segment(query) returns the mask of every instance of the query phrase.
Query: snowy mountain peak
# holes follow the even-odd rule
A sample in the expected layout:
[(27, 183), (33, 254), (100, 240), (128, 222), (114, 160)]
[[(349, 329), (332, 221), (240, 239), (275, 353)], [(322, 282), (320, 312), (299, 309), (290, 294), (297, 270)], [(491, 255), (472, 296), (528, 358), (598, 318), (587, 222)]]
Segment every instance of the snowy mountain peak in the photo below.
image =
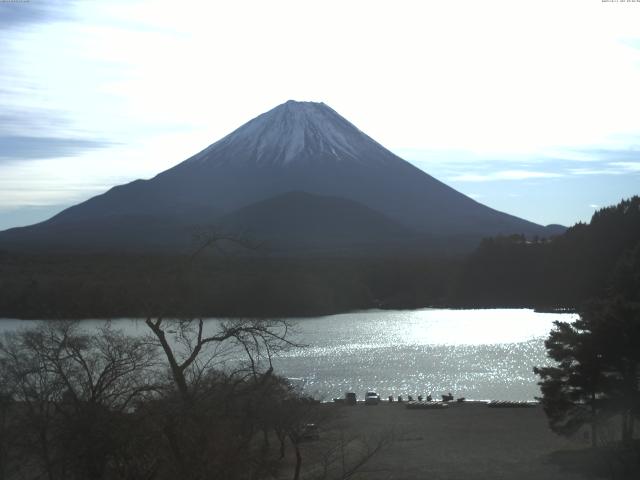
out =
[[(66, 252), (88, 250), (118, 252), (140, 250), (193, 248), (190, 231), (218, 223), (227, 231), (257, 232), (256, 240), (261, 241), (260, 233), (277, 237), (286, 244), (294, 238), (304, 239), (299, 245), (300, 251), (337, 253), (335, 239), (341, 239), (340, 248), (360, 253), (360, 247), (367, 242), (402, 254), (415, 246), (413, 233), (429, 235), (425, 241), (450, 252), (450, 241), (471, 246), (482, 237), (518, 233), (547, 236), (547, 230), (542, 227), (491, 209), (452, 189), (385, 149), (324, 103), (289, 101), (255, 118), (196, 155), (148, 180), (139, 180), (119, 186), (65, 210), (42, 224), (0, 233), (0, 248), (59, 248)], [(344, 232), (360, 232), (355, 237)]]
[[(380, 158), (396, 157), (323, 102), (303, 102), (290, 100), (255, 118), (193, 157), (186, 162), (193, 163), (235, 164), (250, 163), (264, 165), (287, 165), (295, 162), (326, 161), (342, 162), (351, 161), (362, 163), (373, 161), (380, 163)], [(369, 155), (374, 149), (377, 155)]]

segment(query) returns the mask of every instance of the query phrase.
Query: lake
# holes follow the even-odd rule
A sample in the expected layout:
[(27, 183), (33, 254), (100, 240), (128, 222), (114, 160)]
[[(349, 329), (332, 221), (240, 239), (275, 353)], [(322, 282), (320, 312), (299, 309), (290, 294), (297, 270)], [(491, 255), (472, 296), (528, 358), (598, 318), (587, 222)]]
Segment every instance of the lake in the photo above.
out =
[[(289, 378), (307, 392), (326, 400), (343, 396), (346, 391), (354, 391), (362, 399), (366, 390), (376, 390), (382, 397), (432, 394), (438, 396), (448, 392), (471, 399), (532, 400), (540, 394), (532, 367), (550, 364), (545, 354), (544, 341), (556, 320), (571, 321), (578, 317), (574, 314), (540, 313), (525, 309), (453, 310), (439, 309), (421, 309), (402, 311), (372, 310), (312, 318), (296, 319), (295, 341), (308, 346), (286, 351), (273, 361), (276, 372)], [(114, 325), (133, 334), (146, 333), (146, 327), (141, 320), (120, 319), (113, 321)], [(0, 319), (0, 331), (13, 330), (36, 322)], [(102, 322), (91, 320), (83, 322), (89, 327)]]

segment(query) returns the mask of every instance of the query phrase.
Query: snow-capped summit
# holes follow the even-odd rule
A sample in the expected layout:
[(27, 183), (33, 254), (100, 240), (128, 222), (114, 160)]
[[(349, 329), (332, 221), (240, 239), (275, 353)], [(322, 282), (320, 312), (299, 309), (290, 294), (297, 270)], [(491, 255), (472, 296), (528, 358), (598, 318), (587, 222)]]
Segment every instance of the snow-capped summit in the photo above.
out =
[(492, 209), (458, 192), (390, 152), (325, 104), (289, 101), (257, 117), (194, 156), (148, 180), (139, 180), (119, 186), (68, 209), (43, 223), (0, 233), (0, 244), (23, 247), (45, 245), (49, 248), (150, 250), (155, 247), (167, 249), (185, 248), (196, 226), (216, 225), (241, 231), (254, 231), (257, 238), (270, 238), (279, 241), (298, 239), (300, 244), (318, 250), (340, 242), (364, 242), (376, 249), (384, 245), (402, 249), (409, 238), (421, 248), (432, 241), (447, 246), (462, 239), (469, 246), (484, 236), (519, 233), (547, 236), (544, 227)]
[[(346, 161), (354, 161), (364, 163), (388, 159), (389, 152), (326, 104), (319, 102), (302, 102), (290, 100), (258, 116), (188, 160), (186, 162), (212, 162), (220, 164), (247, 162), (265, 165), (282, 165), (298, 161), (308, 161), (312, 158), (323, 157), (337, 162)], [(378, 149), (377, 155), (363, 155), (373, 149)]]

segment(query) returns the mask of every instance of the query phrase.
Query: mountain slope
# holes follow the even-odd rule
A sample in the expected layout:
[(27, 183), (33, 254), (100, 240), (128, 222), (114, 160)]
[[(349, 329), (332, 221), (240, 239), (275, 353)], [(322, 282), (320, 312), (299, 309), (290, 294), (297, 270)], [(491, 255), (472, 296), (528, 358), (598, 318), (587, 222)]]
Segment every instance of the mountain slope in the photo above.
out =
[(315, 195), (303, 192), (289, 192), (239, 209), (219, 219), (217, 223), (224, 231), (241, 232), (249, 237), (265, 243), (269, 251), (300, 251), (333, 252), (345, 250), (392, 247), (399, 244), (406, 245), (409, 241), (419, 239), (417, 233), (375, 211), (353, 201), (341, 198)]
[[(360, 204), (409, 229), (434, 237), (446, 238), (456, 236), (479, 238), (492, 235), (518, 233), (546, 236), (545, 228), (528, 221), (488, 208), (447, 186), (388, 151), (326, 105), (319, 103), (289, 101), (259, 116), (187, 160), (149, 180), (139, 180), (120, 186), (64, 211), (47, 221), (37, 225), (0, 233), (0, 245), (8, 243), (24, 245), (47, 244), (53, 232), (65, 231), (66, 237), (58, 233), (51, 245), (81, 248), (95, 236), (87, 232), (101, 231), (100, 248), (145, 248), (144, 242), (133, 242), (127, 246), (127, 219), (136, 218), (135, 230), (144, 236), (146, 222), (155, 242), (169, 248), (184, 248), (186, 231), (197, 225), (209, 225), (241, 208), (293, 191), (346, 199)], [(159, 232), (157, 222), (165, 225)]]

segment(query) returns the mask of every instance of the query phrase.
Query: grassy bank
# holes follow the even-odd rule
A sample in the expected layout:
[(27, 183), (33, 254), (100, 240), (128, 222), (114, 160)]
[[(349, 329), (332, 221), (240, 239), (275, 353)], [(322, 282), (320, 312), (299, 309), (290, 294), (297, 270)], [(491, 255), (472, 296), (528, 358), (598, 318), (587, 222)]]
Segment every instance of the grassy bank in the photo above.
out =
[(572, 439), (557, 436), (549, 430), (542, 407), (490, 409), (483, 403), (457, 404), (442, 410), (409, 410), (402, 404), (384, 402), (377, 406), (358, 405), (354, 407), (327, 404), (323, 407), (331, 412), (325, 425), (320, 426), (320, 440), (302, 443), (303, 478), (319, 478), (323, 470), (328, 451), (333, 450), (336, 454), (331, 466), (335, 470), (341, 470), (344, 456), (347, 469), (370, 451), (381, 446), (352, 478), (377, 480), (388, 479), (416, 480), (495, 479), (558, 479), (610, 478), (613, 459), (594, 454), (588, 447), (588, 441), (581, 434)]

